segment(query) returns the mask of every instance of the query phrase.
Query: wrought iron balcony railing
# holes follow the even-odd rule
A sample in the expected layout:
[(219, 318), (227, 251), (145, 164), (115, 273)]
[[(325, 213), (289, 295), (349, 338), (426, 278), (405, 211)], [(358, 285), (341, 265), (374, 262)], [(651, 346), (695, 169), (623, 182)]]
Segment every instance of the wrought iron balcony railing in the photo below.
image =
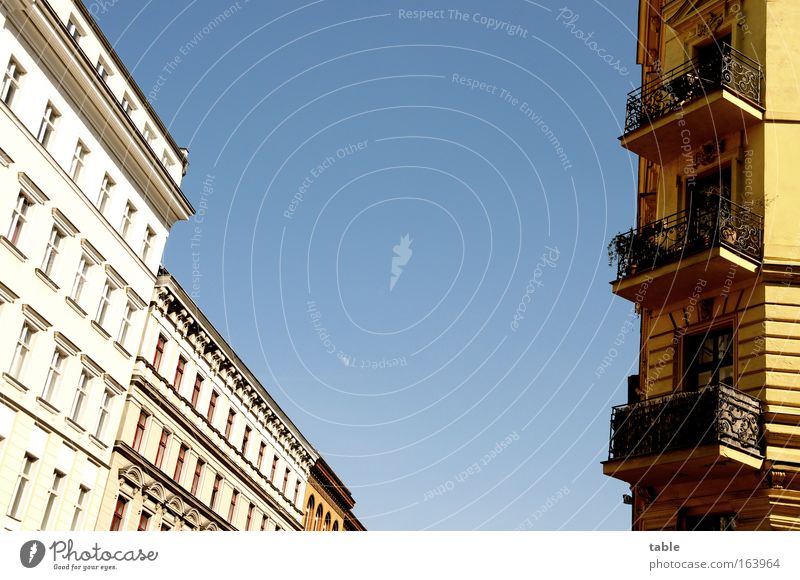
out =
[(739, 96), (757, 105), (763, 105), (762, 91), (763, 71), (761, 65), (725, 43), (720, 53), (710, 59), (697, 57), (665, 73), (658, 78), (629, 93), (627, 99), (625, 134), (631, 132), (665, 115), (680, 109), (687, 102), (706, 95), (720, 88), (725, 88), (734, 92)]
[(721, 385), (709, 386), (694, 392), (683, 392), (643, 401), (638, 403), (614, 407), (612, 411), (609, 459), (618, 459), (659, 454), (676, 450), (685, 450), (711, 444), (722, 444), (756, 457), (763, 457), (761, 447), (761, 401), (730, 386)]
[(763, 249), (763, 217), (717, 194), (707, 194), (697, 206), (645, 225), (638, 229), (619, 234), (609, 244), (609, 258), (612, 263), (616, 261), (618, 279), (652, 268), (712, 247), (723, 246), (760, 262)]

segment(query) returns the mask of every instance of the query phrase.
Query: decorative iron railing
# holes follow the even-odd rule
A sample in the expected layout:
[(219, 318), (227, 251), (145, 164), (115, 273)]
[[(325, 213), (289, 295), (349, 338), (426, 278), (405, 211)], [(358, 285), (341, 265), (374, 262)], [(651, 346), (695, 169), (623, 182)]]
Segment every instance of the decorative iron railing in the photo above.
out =
[(720, 53), (713, 57), (701, 59), (697, 57), (661, 75), (656, 79), (629, 93), (627, 99), (625, 134), (631, 132), (667, 114), (682, 108), (684, 104), (698, 97), (704, 96), (723, 87), (758, 105), (763, 105), (762, 90), (763, 70), (760, 64), (734, 49), (729, 45), (724, 43)]
[(646, 400), (638, 403), (614, 407), (612, 411), (609, 459), (615, 459), (658, 454), (674, 450), (684, 450), (710, 444), (720, 444), (734, 448), (756, 457), (763, 457), (761, 446), (761, 401), (730, 386), (721, 385), (709, 386), (694, 392), (684, 392)]
[(697, 206), (645, 225), (640, 228), (619, 234), (609, 244), (609, 258), (612, 263), (616, 261), (618, 279), (652, 268), (712, 247), (723, 246), (761, 262), (763, 246), (763, 217), (717, 194), (697, 196), (702, 200)]

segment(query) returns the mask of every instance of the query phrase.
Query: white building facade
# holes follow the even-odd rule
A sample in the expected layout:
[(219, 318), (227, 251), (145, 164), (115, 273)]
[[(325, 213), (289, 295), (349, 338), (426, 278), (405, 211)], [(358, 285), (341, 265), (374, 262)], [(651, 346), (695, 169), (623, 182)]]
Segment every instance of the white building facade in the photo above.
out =
[(268, 531), (302, 529), (303, 506), (309, 474), (318, 454), (171, 275), (162, 270), (148, 314), (144, 334), (112, 459), (112, 471), (101, 511), (99, 530), (223, 530)]
[(72, 0), (0, 0), (0, 297), (0, 516), (4, 530), (87, 530), (96, 528), (112, 462), (112, 455), (167, 236), (174, 222), (188, 219), (194, 211), (179, 187), (187, 163), (186, 152), (177, 147), (83, 6)]

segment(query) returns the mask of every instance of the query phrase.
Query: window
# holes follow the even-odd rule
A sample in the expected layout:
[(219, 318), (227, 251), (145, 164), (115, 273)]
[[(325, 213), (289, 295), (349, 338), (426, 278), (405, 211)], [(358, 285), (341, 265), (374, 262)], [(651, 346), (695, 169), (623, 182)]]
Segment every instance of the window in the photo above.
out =
[(295, 486), (293, 498), (293, 504), (297, 504), (299, 497), (301, 483), (298, 477), (295, 483)]
[(95, 433), (95, 437), (98, 439), (102, 439), (110, 414), (110, 410), (114, 395), (114, 394), (110, 389), (106, 389), (104, 392), (99, 414), (97, 427)]
[(249, 441), (252, 432), (252, 428), (248, 426), (245, 426), (243, 438), (241, 448), (242, 455), (246, 455)]
[(23, 373), (25, 369), (25, 364), (29, 356), (35, 331), (31, 325), (24, 323), (16, 345), (14, 353), (9, 371), (9, 375), (22, 382)]
[(261, 531), (265, 531), (267, 526), (268, 518), (266, 514), (263, 514), (262, 517), (260, 529)]
[(722, 384), (733, 386), (733, 333), (731, 328), (724, 328), (706, 332), (696, 335), (685, 337), (685, 366), (686, 370), (684, 390), (694, 391), (707, 386)]
[(82, 484), (79, 488), (78, 495), (74, 507), (73, 516), (70, 529), (73, 531), (78, 530), (82, 522), (86, 501), (90, 490)]
[(41, 524), (40, 529), (44, 530), (48, 529), (52, 517), (57, 511), (57, 506), (62, 484), (66, 475), (58, 470), (54, 470), (53, 479), (48, 494), (45, 510)]
[(228, 523), (233, 523), (235, 515), (237, 503), (238, 502), (239, 492), (235, 490), (233, 490), (227, 518)]
[(197, 494), (202, 476), (203, 470), (205, 464), (202, 460), (198, 458), (195, 469), (192, 482), (191, 489), (191, 493), (193, 496), (197, 496)]
[(234, 421), (236, 415), (235, 411), (231, 409), (228, 414), (225, 431), (225, 437), (230, 438)]
[(137, 528), (137, 531), (147, 531), (149, 528), (150, 522), (152, 515), (146, 511), (142, 511)]
[(12, 217), (8, 232), (7, 237), (14, 245), (18, 245), (23, 230), (27, 221), (29, 212), (34, 203), (24, 194), (20, 193), (18, 196), (16, 205), (12, 213)]
[(212, 391), (210, 398), (209, 405), (207, 413), (207, 419), (209, 422), (213, 422), (214, 415), (217, 401), (218, 397), (218, 393), (216, 391)]
[(288, 482), (290, 474), (290, 470), (291, 469), (287, 468), (285, 470), (281, 491), (284, 495), (286, 494)]
[(303, 523), (304, 529), (308, 530), (314, 528), (308, 528), (311, 523), (311, 519), (314, 512), (315, 502), (314, 496), (312, 494), (308, 500), (305, 513), (303, 519)]
[(203, 382), (203, 378), (197, 373), (195, 380), (192, 392), (191, 399), (191, 405), (196, 408)]
[(130, 116), (130, 115), (135, 109), (128, 94), (125, 94), (121, 101), (121, 105), (123, 110), (126, 114)]
[(116, 185), (113, 179), (106, 173), (103, 178), (99, 192), (97, 202), (97, 208), (101, 213), (105, 213), (110, 203), (112, 190), (115, 185)]
[(27, 499), (27, 493), (31, 478), (34, 465), (37, 459), (31, 455), (26, 453), (24, 457), (22, 466), (18, 475), (8, 510), (8, 515), (13, 518), (20, 520), (22, 519), (21, 514), (24, 511), (23, 506)]
[(106, 280), (103, 287), (95, 319), (95, 322), (102, 327), (106, 320), (107, 315), (111, 305), (111, 300), (113, 289), (110, 282)]
[(179, 356), (177, 364), (174, 378), (173, 383), (175, 390), (179, 390), (182, 380), (184, 374), (185, 368), (187, 361), (183, 356)]
[(41, 269), (48, 277), (52, 277), (54, 268), (61, 244), (64, 238), (64, 234), (55, 226), (51, 231), (47, 244), (42, 264)]
[(125, 497), (119, 495), (112, 518), (110, 529), (110, 531), (119, 531), (122, 526), (128, 501)]
[(313, 524), (311, 529), (314, 531), (318, 531), (321, 525), (323, 513), (323, 508), (321, 502), (317, 509), (314, 518)]
[(266, 448), (266, 443), (262, 441), (260, 444), (259, 449), (257, 461), (257, 468), (260, 472), (262, 467), (262, 466)]
[(137, 451), (139, 451), (146, 431), (147, 423), (150, 415), (143, 410), (141, 410), (137, 423), (133, 440), (132, 444), (132, 448)]
[(37, 139), (43, 147), (47, 147), (51, 139), (56, 127), (57, 121), (60, 116), (60, 114), (52, 103), (48, 102), (37, 135)]
[(170, 523), (162, 522), (160, 529), (160, 531), (165, 532), (171, 531), (172, 527), (168, 524)]
[(64, 364), (66, 359), (66, 354), (59, 349), (55, 349), (51, 361), (42, 393), (42, 398), (46, 401), (53, 402), (54, 396), (62, 378)]
[(222, 475), (216, 474), (214, 482), (210, 502), (210, 506), (212, 509), (216, 509), (216, 504), (218, 499), (219, 493), (220, 488), (222, 483)]
[(161, 436), (160, 437), (156, 456), (155, 461), (155, 465), (160, 468), (163, 463), (164, 458), (166, 454), (166, 450), (170, 434), (165, 428), (162, 428)]
[(156, 233), (151, 227), (147, 226), (145, 232), (142, 245), (141, 256), (143, 261), (147, 261), (149, 258), (153, 248), (155, 241)]
[(154, 356), (153, 361), (153, 366), (158, 373), (165, 349), (167, 339), (163, 335), (159, 335), (157, 342)]
[(145, 126), (142, 134), (144, 138), (148, 145), (151, 145), (155, 137), (155, 136), (152, 130), (149, 125), (145, 124)]
[(0, 98), (7, 106), (11, 106), (15, 95), (19, 89), (19, 85), (22, 77), (25, 73), (16, 60), (12, 57), (9, 61), (4, 75), (2, 87), (0, 90)]
[(325, 531), (329, 531), (331, 527), (331, 516), (330, 512), (327, 512), (325, 516), (323, 530)]
[(719, 513), (700, 515), (687, 515), (684, 513), (679, 513), (678, 520), (678, 529), (686, 531), (736, 531), (736, 513)]
[(79, 378), (70, 414), (70, 419), (76, 423), (80, 423), (82, 415), (88, 395), (88, 386), (91, 379), (90, 375), (86, 371), (82, 371)]
[(135, 312), (135, 307), (129, 301), (125, 306), (117, 341), (120, 344), (124, 346), (128, 335), (132, 326), (132, 319)]
[(162, 155), (161, 161), (164, 167), (169, 171), (174, 163), (169, 156), (166, 150), (165, 150)]
[(188, 451), (188, 447), (182, 444), (179, 449), (178, 457), (177, 457), (175, 470), (173, 476), (174, 480), (179, 483), (185, 461), (186, 453)]
[(129, 232), (133, 222), (136, 211), (134, 207), (131, 202), (127, 202), (124, 209), (120, 227), (120, 233), (123, 238), (127, 238)]
[(90, 265), (90, 262), (86, 256), (82, 256), (79, 262), (75, 278), (70, 295), (71, 298), (77, 303), (79, 303), (83, 291), (87, 283)]
[(245, 531), (249, 531), (251, 527), (252, 519), (255, 506), (252, 502), (250, 502), (248, 508), (246, 524)]
[(101, 57), (99, 58), (96, 66), (96, 70), (100, 78), (105, 82), (108, 78), (110, 74), (107, 66)]
[(81, 175), (85, 165), (86, 158), (89, 153), (88, 149), (82, 141), (78, 139), (73, 155), (70, 167), (69, 174), (73, 180), (77, 183)]
[(70, 18), (67, 24), (67, 30), (69, 34), (75, 42), (79, 42), (83, 34), (83, 33), (73, 18)]
[(273, 458), (270, 475), (270, 481), (274, 483), (277, 467), (279, 459), (277, 455), (274, 455)]

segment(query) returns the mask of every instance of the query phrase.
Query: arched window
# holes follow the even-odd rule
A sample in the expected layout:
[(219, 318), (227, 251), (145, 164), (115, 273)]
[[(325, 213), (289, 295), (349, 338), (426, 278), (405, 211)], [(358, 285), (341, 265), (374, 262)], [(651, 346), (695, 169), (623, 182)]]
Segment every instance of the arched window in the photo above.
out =
[(306, 530), (310, 529), (309, 527), (309, 523), (312, 517), (314, 511), (315, 503), (315, 499), (312, 494), (309, 498), (304, 516), (303, 522), (303, 526)]
[(324, 525), (323, 531), (330, 531), (331, 527), (331, 516), (330, 512), (327, 512), (325, 516)]
[(339, 522), (337, 521), (336, 520), (333, 524), (333, 531), (339, 531)]
[(317, 508), (314, 519), (312, 528), (311, 529), (315, 531), (319, 530), (322, 522), (323, 510), (321, 503)]

